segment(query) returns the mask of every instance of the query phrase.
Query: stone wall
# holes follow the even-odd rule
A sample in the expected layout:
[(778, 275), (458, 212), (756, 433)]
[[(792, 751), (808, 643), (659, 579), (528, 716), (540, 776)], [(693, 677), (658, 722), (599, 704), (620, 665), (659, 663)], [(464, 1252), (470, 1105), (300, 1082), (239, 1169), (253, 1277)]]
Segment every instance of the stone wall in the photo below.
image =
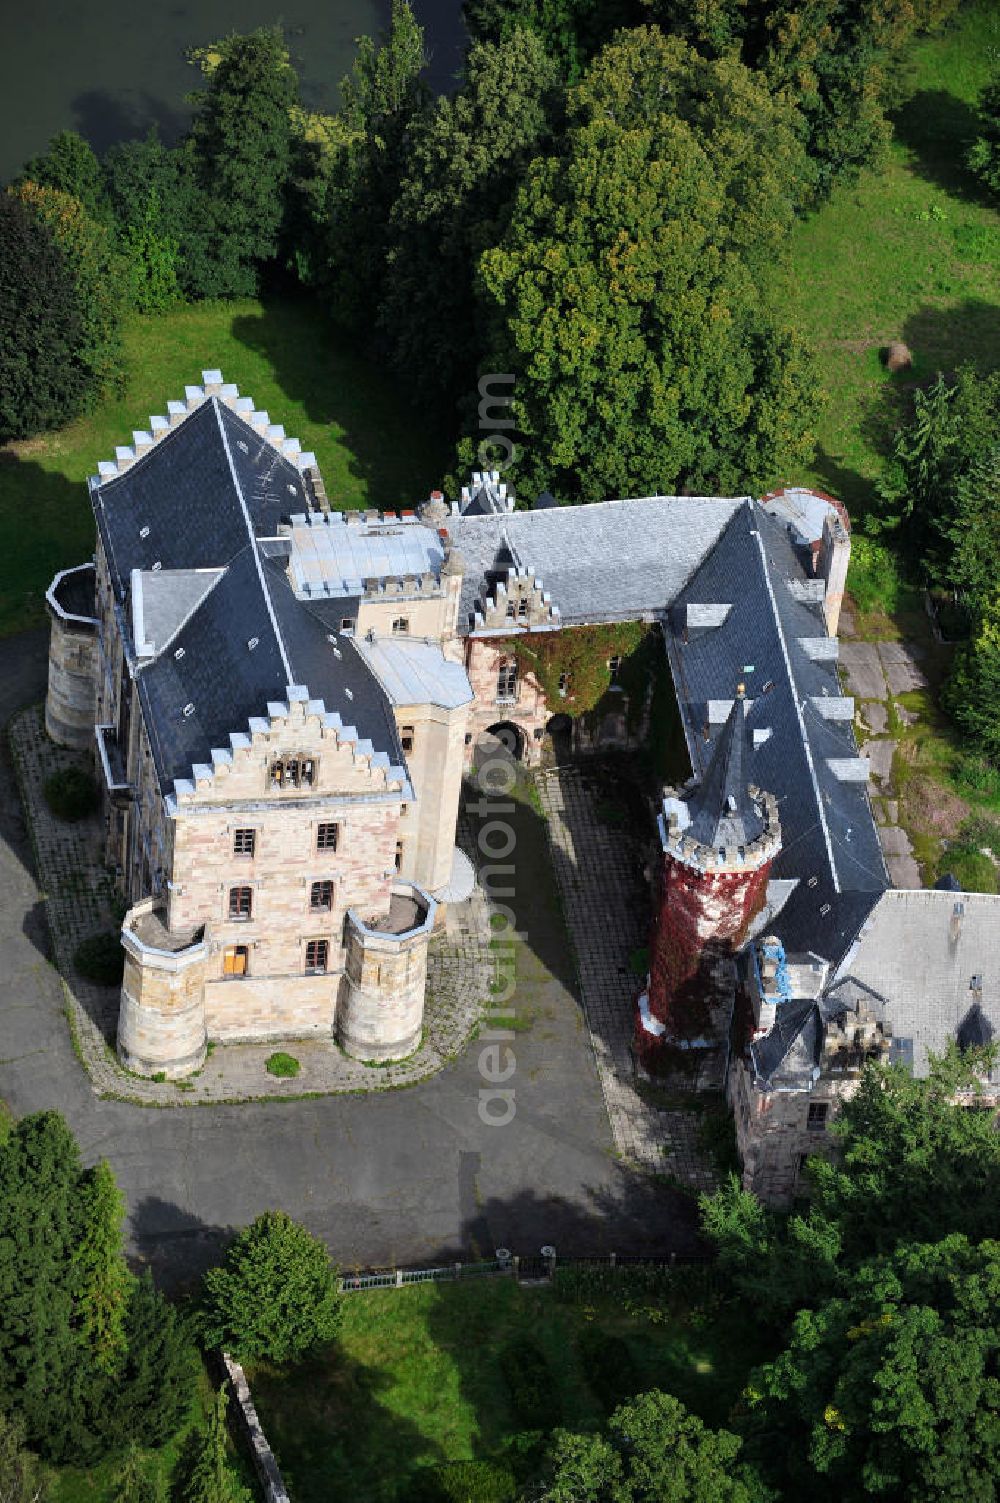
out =
[(344, 971), (338, 969), (319, 975), (261, 975), (253, 971), (245, 977), (214, 977), (206, 982), (204, 993), (205, 1028), (209, 1039), (221, 1042), (244, 1042), (312, 1036), (331, 1037), (335, 1026), (337, 998)]
[[(745, 1061), (737, 1058), (731, 1066), (727, 1093), (734, 1115), (738, 1151), (741, 1159), (743, 1186), (769, 1205), (785, 1209), (804, 1188), (802, 1169), (806, 1156), (831, 1151), (830, 1129), (842, 1102), (857, 1090), (857, 1078), (839, 1080), (821, 1077), (812, 1090), (763, 1092), (754, 1085)], [(810, 1105), (828, 1107), (823, 1129), (808, 1126)]]
[(264, 1503), (291, 1503), (274, 1455), (258, 1418), (244, 1370), (228, 1353), (222, 1353), (222, 1359), (231, 1384), (235, 1421), (242, 1439), (247, 1446), (263, 1492)]
[(475, 698), (469, 714), (468, 729), (471, 739), (466, 751), (466, 762), (471, 763), (476, 740), (493, 725), (509, 721), (520, 729), (524, 737), (524, 760), (530, 765), (536, 765), (540, 759), (542, 734), (551, 716), (540, 686), (532, 674), (521, 674), (519, 669), (514, 702), (498, 701), (497, 686), (501, 658), (512, 655), (507, 641), (502, 638), (470, 638), (467, 643), (466, 668)]

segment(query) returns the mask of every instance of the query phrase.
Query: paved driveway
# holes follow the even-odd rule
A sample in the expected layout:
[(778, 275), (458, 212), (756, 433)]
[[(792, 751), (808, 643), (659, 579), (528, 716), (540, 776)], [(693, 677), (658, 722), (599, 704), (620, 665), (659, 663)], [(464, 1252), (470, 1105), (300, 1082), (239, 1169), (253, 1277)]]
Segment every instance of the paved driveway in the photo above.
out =
[[(488, 1127), (479, 1116), (479, 1046), (423, 1086), (378, 1096), (214, 1108), (148, 1110), (95, 1098), (70, 1046), (59, 977), (46, 959), (47, 933), (9, 760), (4, 756), (0, 776), (0, 1094), (18, 1114), (49, 1107), (64, 1111), (89, 1161), (107, 1156), (127, 1197), (132, 1247), (170, 1281), (183, 1281), (209, 1261), (225, 1234), (267, 1208), (283, 1208), (325, 1238), (341, 1266), (428, 1263), (439, 1259), (488, 1253), (499, 1244), (528, 1254), (548, 1241), (568, 1252), (686, 1248), (693, 1238), (689, 1202), (618, 1163), (556, 915), (528, 883), (512, 904), (531, 951), (533, 1008), (541, 1008), (538, 1022), (516, 1037), (516, 1117), (505, 1127)], [(37, 632), (0, 641), (0, 722), (44, 692), (46, 634)], [(544, 833), (536, 815), (520, 811), (518, 866), (531, 870), (546, 859)]]

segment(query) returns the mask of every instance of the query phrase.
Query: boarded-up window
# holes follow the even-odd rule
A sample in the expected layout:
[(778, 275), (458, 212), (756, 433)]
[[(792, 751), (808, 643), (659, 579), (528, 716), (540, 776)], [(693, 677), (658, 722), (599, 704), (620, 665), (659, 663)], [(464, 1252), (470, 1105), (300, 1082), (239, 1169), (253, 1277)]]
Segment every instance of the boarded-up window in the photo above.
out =
[(248, 971), (248, 965), (249, 951), (247, 946), (233, 946), (224, 949), (224, 958), (223, 971), (225, 976), (245, 976)]

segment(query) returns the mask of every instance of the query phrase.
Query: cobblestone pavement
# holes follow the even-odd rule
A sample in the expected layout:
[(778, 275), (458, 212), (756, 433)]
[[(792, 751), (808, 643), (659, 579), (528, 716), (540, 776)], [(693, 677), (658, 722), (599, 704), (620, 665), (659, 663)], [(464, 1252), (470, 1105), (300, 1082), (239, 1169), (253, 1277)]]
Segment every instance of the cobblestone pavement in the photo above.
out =
[[(57, 964), (65, 984), (67, 1013), (75, 1047), (98, 1095), (159, 1107), (206, 1104), (317, 1094), (373, 1092), (411, 1084), (431, 1076), (464, 1048), (480, 1019), (493, 971), (487, 902), (478, 887), (469, 902), (449, 908), (444, 931), (431, 940), (423, 1046), (403, 1062), (374, 1067), (347, 1057), (332, 1039), (297, 1040), (287, 1046), (302, 1066), (296, 1078), (274, 1078), (264, 1067), (275, 1043), (216, 1045), (202, 1070), (185, 1082), (155, 1082), (130, 1074), (120, 1066), (114, 1052), (119, 990), (87, 982), (74, 970), (73, 955), (83, 938), (118, 926), (112, 914), (113, 887), (103, 863), (103, 834), (97, 816), (70, 824), (53, 817), (43, 797), (43, 783), (52, 773), (72, 765), (89, 766), (87, 756), (56, 747), (45, 734), (41, 706), (21, 711), (10, 724), (11, 748), (26, 809)], [(463, 824), (458, 835), (469, 841), (468, 829)]]
[(645, 945), (648, 900), (640, 880), (631, 846), (619, 828), (600, 819), (584, 773), (576, 766), (559, 766), (538, 775), (538, 788), (547, 826), (553, 865), (575, 949), (581, 995), (611, 1127), (618, 1152), (644, 1168), (670, 1174), (685, 1185), (698, 1189), (714, 1189), (717, 1177), (698, 1145), (699, 1115), (694, 1111), (657, 1107), (642, 1097), (635, 1078), (631, 1049), (637, 978), (628, 964), (633, 951)]

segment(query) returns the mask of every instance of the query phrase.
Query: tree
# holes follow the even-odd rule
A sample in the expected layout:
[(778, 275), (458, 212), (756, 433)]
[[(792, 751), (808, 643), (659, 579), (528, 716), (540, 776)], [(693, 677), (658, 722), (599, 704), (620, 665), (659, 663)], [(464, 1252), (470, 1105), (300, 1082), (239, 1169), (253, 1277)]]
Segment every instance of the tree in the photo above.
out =
[(129, 1447), (115, 1479), (112, 1503), (165, 1503), (165, 1490), (159, 1472), (154, 1472), (140, 1449), (133, 1443)]
[(855, 1271), (841, 1294), (795, 1316), (787, 1348), (751, 1379), (752, 1425), (766, 1450), (787, 1460), (793, 1497), (808, 1492), (837, 1499), (952, 1500), (992, 1503), (1000, 1451), (1000, 1386), (995, 1375), (1000, 1354), (1000, 1325), (995, 1317), (1000, 1285), (1000, 1243), (986, 1240), (978, 1246), (955, 1234), (934, 1244), (912, 1244), (900, 1249), (889, 1261), (873, 1260)]
[(199, 1365), (189, 1321), (155, 1289), (148, 1270), (132, 1283), (124, 1325), (126, 1354), (117, 1373), (103, 1384), (99, 1408), (102, 1437), (108, 1449), (117, 1449), (131, 1441), (145, 1448), (161, 1447), (177, 1432), (188, 1410), (191, 1393), (197, 1382)]
[(196, 178), (204, 194), (203, 250), (215, 273), (209, 295), (238, 296), (256, 293), (262, 264), (274, 259), (278, 251), (292, 151), (291, 111), (298, 99), (298, 81), (288, 56), (280, 27), (261, 28), (245, 36), (233, 35), (193, 54), (208, 79), (208, 89), (193, 96), (194, 116), (187, 144)]
[(25, 1426), (22, 1418), (15, 1414), (5, 1414), (0, 1410), (0, 1503), (44, 1503), (48, 1493), (48, 1478), (38, 1459), (25, 1445)]
[(542, 1494), (542, 1503), (749, 1503), (763, 1496), (756, 1478), (738, 1460), (742, 1444), (738, 1436), (724, 1430), (713, 1431), (688, 1412), (675, 1397), (653, 1390), (618, 1408), (609, 1421), (606, 1435), (580, 1435), (556, 1431), (549, 1459), (551, 1478)]
[(589, 59), (619, 28), (636, 23), (640, 18), (642, 7), (631, 0), (464, 0), (463, 13), (470, 36), (478, 43), (499, 43), (509, 40), (517, 30), (529, 31), (537, 36), (546, 56), (550, 58), (564, 84), (577, 83)]
[(44, 153), (28, 160), (16, 182), (32, 181), (41, 186), (59, 190), (78, 201), (91, 219), (102, 220), (107, 211), (100, 163), (89, 144), (78, 133), (66, 129), (53, 137)]
[(391, 359), (401, 373), (420, 371), (420, 389), (454, 396), (474, 387), (478, 345), (473, 279), (477, 258), (497, 237), (514, 190), (528, 162), (544, 145), (556, 75), (554, 65), (535, 33), (516, 30), (498, 44), (473, 45), (468, 56), (464, 85), (456, 95), (439, 99), (434, 109), (416, 117), (408, 135), (404, 172), (391, 213), (391, 240), (387, 255), (386, 284), (379, 321)]
[(73, 1299), (78, 1315), (78, 1329), (97, 1370), (114, 1374), (120, 1367), (126, 1348), (125, 1325), (132, 1283), (124, 1258), (124, 1201), (107, 1161), (102, 1161), (82, 1177), (77, 1190), (80, 1233), (73, 1250)]
[[(730, 194), (724, 157), (711, 142), (717, 129), (728, 139), (726, 62), (706, 88), (702, 62), (680, 44), (649, 30), (629, 32), (601, 55), (570, 102), (571, 125), (560, 156), (533, 161), (526, 174), (503, 239), (479, 259), (480, 288), (490, 331), (486, 368), (515, 373), (513, 414), (521, 435), (521, 455), (514, 474), (522, 490), (547, 487), (566, 499), (595, 500), (607, 495), (669, 493), (682, 484), (696, 491), (759, 488), (812, 453), (816, 386), (801, 338), (776, 322), (742, 253), (754, 225), (767, 239), (776, 233), (763, 189), (770, 170), (751, 167), (749, 156), (772, 151), (777, 160), (796, 160), (787, 122), (758, 90), (764, 121), (747, 158), (738, 157)], [(740, 194), (741, 166), (762, 185), (761, 197)], [(772, 200), (773, 217), (780, 227), (790, 210)], [(754, 97), (753, 80), (740, 79), (745, 101)]]
[(50, 1112), (30, 1115), (20, 1120), (0, 1150), (0, 1405), (15, 1405), (23, 1416), (29, 1440), (54, 1461), (74, 1453), (85, 1455), (94, 1451), (88, 1401), (93, 1374), (86, 1343), (75, 1320), (74, 1289), (78, 1277), (73, 1254), (84, 1227), (78, 1193), (81, 1171), (78, 1148), (63, 1118)]
[(888, 88), (886, 75), (916, 32), (940, 25), (957, 7), (957, 0), (812, 0), (654, 0), (653, 12), (665, 30), (685, 38), (708, 56), (735, 56), (762, 76), (770, 88), (796, 106), (802, 118), (802, 133), (814, 166), (813, 189), (823, 197), (838, 179), (852, 179), (862, 167), (878, 162), (892, 134), (884, 113)]
[(371, 38), (361, 37), (352, 71), (341, 83), (343, 133), (338, 147), (331, 152), (323, 204), (326, 213), (324, 265), (321, 286), (335, 319), (349, 327), (368, 330), (382, 295), (389, 219), (406, 163), (404, 144), (407, 130), (427, 104), (428, 92), (420, 77), (426, 62), (422, 31), (407, 0), (392, 0), (390, 27), (378, 46)]
[(1000, 197), (1000, 72), (984, 88), (979, 98), (978, 115), (978, 136), (968, 149), (966, 156), (966, 165), (992, 195)]
[(71, 268), (51, 229), (25, 202), (10, 193), (0, 193), (0, 443), (62, 425), (81, 410), (86, 396), (85, 374), (76, 358), (82, 339), (82, 315)]
[(224, 1383), (214, 1397), (204, 1429), (196, 1438), (192, 1463), (182, 1494), (182, 1503), (249, 1503), (249, 1495), (231, 1474), (227, 1460), (228, 1446), (227, 1431), (228, 1385)]
[(981, 602), (971, 637), (958, 651), (942, 697), (945, 708), (976, 749), (996, 766), (1000, 766), (1000, 595), (994, 593), (992, 597)]
[(79, 372), (79, 388), (85, 407), (113, 390), (120, 390), (124, 379), (120, 335), (122, 307), (120, 265), (109, 228), (89, 218), (78, 201), (60, 191), (27, 181), (12, 191), (49, 226), (72, 274), (80, 322), (78, 342), (73, 352), (73, 362)]
[(204, 1338), (207, 1344), (234, 1352), (242, 1360), (266, 1359), (280, 1363), (295, 1360), (315, 1345), (332, 1339), (341, 1314), (337, 1275), (324, 1244), (282, 1212), (267, 1212), (240, 1233), (229, 1250), (225, 1265), (208, 1270), (204, 1280)]

